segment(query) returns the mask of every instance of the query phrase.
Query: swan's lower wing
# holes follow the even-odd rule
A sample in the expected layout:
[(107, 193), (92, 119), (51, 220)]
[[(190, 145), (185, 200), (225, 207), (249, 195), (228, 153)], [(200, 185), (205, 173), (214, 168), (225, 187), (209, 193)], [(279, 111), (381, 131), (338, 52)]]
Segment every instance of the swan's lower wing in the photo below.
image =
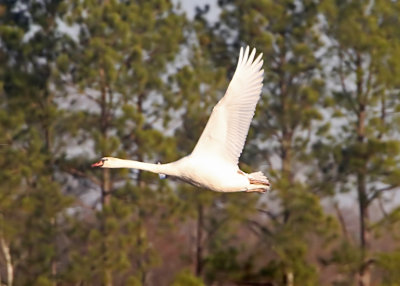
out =
[(251, 121), (254, 115), (255, 109), (261, 93), (263, 76), (261, 54), (254, 61), (255, 48), (249, 56), (249, 47), (247, 47), (245, 53), (241, 48), (238, 64), (234, 75), (224, 96), (214, 108), (203, 132), (199, 140), (192, 153), (192, 155), (215, 157), (221, 157), (228, 162), (233, 164), (237, 164), (246, 139)]

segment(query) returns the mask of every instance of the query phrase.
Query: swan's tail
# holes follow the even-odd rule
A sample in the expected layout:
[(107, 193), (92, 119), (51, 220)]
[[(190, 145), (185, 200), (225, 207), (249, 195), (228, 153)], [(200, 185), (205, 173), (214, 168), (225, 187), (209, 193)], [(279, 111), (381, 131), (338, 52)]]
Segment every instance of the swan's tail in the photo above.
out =
[(248, 178), (252, 188), (247, 191), (267, 192), (270, 188), (270, 183), (267, 177), (260, 171), (259, 171), (257, 172), (256, 172), (248, 174)]

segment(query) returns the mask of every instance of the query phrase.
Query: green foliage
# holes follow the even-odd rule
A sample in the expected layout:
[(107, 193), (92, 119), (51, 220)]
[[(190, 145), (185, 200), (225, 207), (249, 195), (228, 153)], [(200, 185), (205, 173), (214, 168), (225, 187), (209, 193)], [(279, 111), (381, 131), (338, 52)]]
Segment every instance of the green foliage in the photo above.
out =
[(398, 270), (400, 266), (400, 254), (399, 250), (396, 250), (391, 253), (383, 253), (379, 254), (377, 258), (378, 262), (377, 262), (379, 266), (383, 269), (383, 281), (382, 285), (385, 286), (395, 286), (399, 285), (400, 277)]
[[(57, 140), (61, 133), (54, 133), (61, 119), (57, 111), (54, 92), (51, 88), (51, 83), (54, 78), (52, 72), (54, 60), (63, 48), (64, 38), (57, 31), (55, 19), (63, 14), (58, 1), (48, 1), (39, 6), (36, 2), (9, 1), (1, 5), (1, 9), (5, 16), (1, 18), (0, 79), (2, 86), (0, 101), (0, 126), (1, 134), (0, 161), (1, 175), (1, 200), (0, 204), (1, 214), (0, 236), (3, 242), (10, 251), (10, 259), (2, 246), (2, 256), (9, 267), (14, 269), (14, 276), (7, 270), (6, 275), (8, 284), (13, 277), (16, 285), (51, 285), (54, 281), (53, 263), (60, 258), (60, 250), (57, 242), (66, 226), (61, 226), (67, 209), (73, 201), (61, 192), (62, 188), (56, 179), (57, 173), (56, 161), (63, 144)], [(26, 33), (35, 25), (37, 29), (28, 38)], [(43, 21), (44, 14), (47, 21)]]
[(205, 284), (200, 279), (193, 275), (188, 271), (187, 270), (183, 270), (177, 274), (174, 280), (171, 285), (174, 286), (201, 286)]
[[(345, 192), (353, 191), (357, 193), (357, 202), (359, 210), (359, 231), (360, 241), (359, 245), (352, 245), (358, 250), (350, 249), (355, 255), (348, 256), (347, 265), (353, 265), (353, 274), (358, 273), (360, 281), (365, 276), (371, 275), (369, 264), (377, 254), (371, 247), (372, 213), (370, 209), (373, 203), (382, 200), (386, 192), (398, 187), (399, 143), (397, 136), (397, 126), (392, 123), (397, 121), (397, 114), (392, 112), (400, 103), (397, 95), (399, 62), (397, 57), (400, 40), (398, 31), (392, 28), (398, 22), (399, 4), (395, 2), (378, 1), (369, 4), (362, 1), (323, 1), (322, 10), (329, 25), (325, 26), (327, 35), (331, 40), (329, 54), (337, 59), (332, 68), (331, 76), (337, 87), (332, 94), (332, 101), (336, 103), (331, 108), (333, 114), (340, 119), (332, 131), (331, 136), (323, 138), (316, 146), (317, 156), (326, 153), (319, 158), (324, 181), (329, 182), (328, 189)], [(387, 224), (374, 224), (375, 231), (379, 232), (378, 228)], [(342, 265), (340, 258), (336, 263)], [(339, 250), (332, 256), (337, 257)]]

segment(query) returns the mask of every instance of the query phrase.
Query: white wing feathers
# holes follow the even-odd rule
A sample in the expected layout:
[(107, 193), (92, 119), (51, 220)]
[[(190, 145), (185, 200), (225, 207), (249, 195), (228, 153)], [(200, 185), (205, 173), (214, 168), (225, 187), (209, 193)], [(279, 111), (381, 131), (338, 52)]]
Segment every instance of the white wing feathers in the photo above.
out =
[(256, 51), (254, 48), (249, 56), (249, 48), (248, 45), (245, 51), (241, 47), (238, 63), (233, 77), (224, 96), (213, 109), (212, 113), (200, 138), (191, 155), (198, 155), (212, 159), (221, 158), (232, 164), (237, 165), (239, 157), (243, 149), (251, 121), (254, 115), (255, 109), (261, 93), (263, 77), (263, 72), (262, 67), (263, 63), (261, 54), (254, 60)]

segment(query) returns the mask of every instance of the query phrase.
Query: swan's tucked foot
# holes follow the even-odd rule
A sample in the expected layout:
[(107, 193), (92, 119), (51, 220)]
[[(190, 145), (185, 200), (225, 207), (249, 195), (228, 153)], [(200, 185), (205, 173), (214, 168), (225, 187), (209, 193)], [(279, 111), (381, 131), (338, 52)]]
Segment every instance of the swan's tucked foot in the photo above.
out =
[(270, 183), (267, 177), (260, 171), (248, 174), (245, 173), (239, 169), (237, 172), (242, 175), (247, 177), (249, 184), (250, 184), (245, 191), (246, 192), (253, 192), (264, 193), (270, 190)]
[(257, 192), (263, 194), (261, 193), (266, 193), (269, 189), (258, 188), (256, 189), (250, 189), (245, 191), (248, 192)]
[(264, 180), (260, 181), (262, 180), (258, 180), (250, 178), (249, 177), (250, 184), (259, 185), (265, 185), (269, 187), (270, 185), (269, 181), (267, 180), (269, 179)]

